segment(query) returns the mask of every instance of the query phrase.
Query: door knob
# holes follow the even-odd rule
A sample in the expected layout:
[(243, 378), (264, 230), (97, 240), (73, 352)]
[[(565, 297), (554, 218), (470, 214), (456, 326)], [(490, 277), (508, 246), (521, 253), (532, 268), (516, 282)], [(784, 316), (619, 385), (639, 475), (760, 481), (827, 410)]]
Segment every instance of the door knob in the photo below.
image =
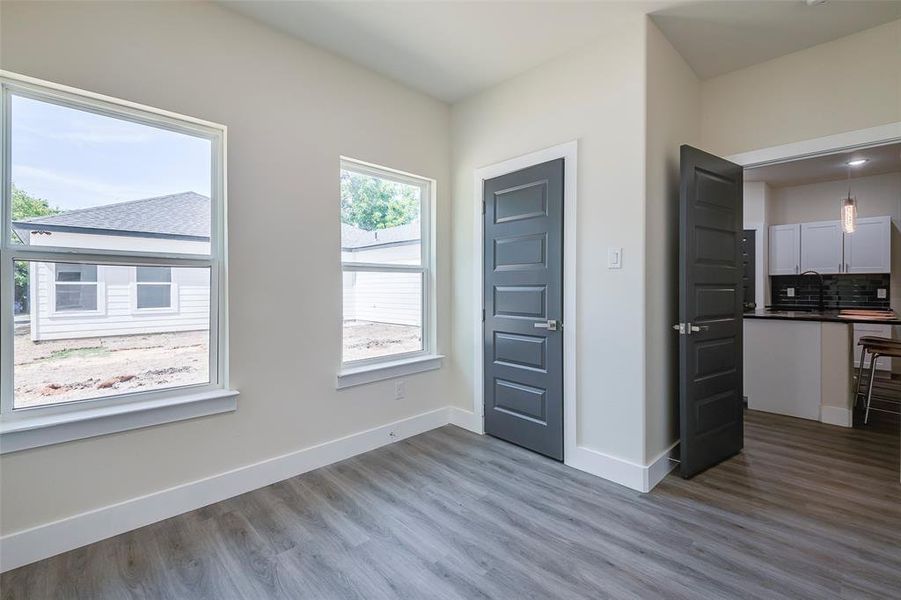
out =
[(545, 322), (534, 323), (533, 326), (534, 328), (545, 329), (552, 331), (556, 331), (560, 326), (557, 320), (549, 320)]

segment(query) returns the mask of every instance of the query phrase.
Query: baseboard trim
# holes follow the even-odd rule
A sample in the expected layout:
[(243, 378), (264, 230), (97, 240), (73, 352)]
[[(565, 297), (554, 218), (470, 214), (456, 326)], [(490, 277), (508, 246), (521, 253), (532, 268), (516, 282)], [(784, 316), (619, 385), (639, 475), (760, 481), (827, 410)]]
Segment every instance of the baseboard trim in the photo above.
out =
[(6, 535), (0, 538), (0, 572), (6, 571), (212, 504), (375, 449), (380, 447), (451, 423), (458, 424), (452, 408), (441, 408), (351, 435), (199, 480)]
[(483, 419), (473, 411), (469, 411), (461, 408), (452, 406), (448, 408), (449, 412), (449, 423), (478, 434), (484, 434), (484, 430)]
[(572, 467), (643, 493), (649, 492), (675, 467), (675, 463), (669, 460), (671, 454), (679, 443), (677, 441), (647, 465), (643, 465), (610, 455), (585, 447), (578, 447), (565, 458), (565, 464)]
[(821, 406), (820, 415), (820, 422), (827, 424), (835, 425), (849, 428), (853, 426), (853, 411), (847, 408), (841, 407), (825, 406)]

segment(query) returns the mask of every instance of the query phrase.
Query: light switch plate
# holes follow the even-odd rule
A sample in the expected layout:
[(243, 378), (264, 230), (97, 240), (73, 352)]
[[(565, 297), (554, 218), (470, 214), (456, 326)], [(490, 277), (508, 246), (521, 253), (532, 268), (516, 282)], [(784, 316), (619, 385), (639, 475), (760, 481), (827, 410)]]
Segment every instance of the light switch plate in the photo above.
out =
[(877, 298), (880, 299), (886, 299), (887, 297), (887, 289), (885, 288), (877, 288)]
[(399, 400), (405, 398), (405, 380), (400, 380), (395, 382), (395, 399)]
[(795, 297), (795, 288), (791, 287), (785, 289), (788, 297)]
[(608, 269), (622, 269), (622, 248), (608, 248)]

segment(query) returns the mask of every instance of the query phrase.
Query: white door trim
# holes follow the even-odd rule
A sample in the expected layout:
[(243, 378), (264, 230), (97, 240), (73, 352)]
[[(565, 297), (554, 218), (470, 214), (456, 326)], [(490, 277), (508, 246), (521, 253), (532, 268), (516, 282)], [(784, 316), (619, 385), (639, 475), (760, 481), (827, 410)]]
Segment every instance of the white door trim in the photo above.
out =
[(577, 329), (576, 294), (577, 273), (576, 268), (577, 246), (577, 193), (578, 141), (574, 140), (477, 169), (474, 174), (473, 203), (473, 238), (474, 292), (473, 305), (475, 309), (473, 349), (474, 364), (473, 393), (473, 411), (475, 418), (470, 420), (474, 431), (484, 434), (484, 356), (482, 311), (484, 294), (483, 254), (484, 248), (483, 216), (482, 211), (483, 181), (559, 158), (564, 158), (563, 295), (563, 345), (564, 463), (569, 464), (576, 454), (577, 442), (577, 411), (576, 342)]
[(901, 121), (869, 128), (845, 132), (837, 134), (730, 155), (725, 159), (747, 168), (836, 153), (850, 150), (887, 144), (901, 141)]

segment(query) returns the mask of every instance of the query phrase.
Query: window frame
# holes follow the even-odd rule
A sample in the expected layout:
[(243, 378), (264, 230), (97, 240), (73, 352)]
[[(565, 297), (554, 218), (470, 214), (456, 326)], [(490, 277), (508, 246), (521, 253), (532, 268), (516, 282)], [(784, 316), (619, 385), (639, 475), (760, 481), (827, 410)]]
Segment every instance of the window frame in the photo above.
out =
[[(342, 170), (418, 187), (420, 191), (420, 265), (411, 265), (344, 261), (343, 248), (339, 240), (339, 262), (341, 275), (342, 309), (340, 313), (340, 333), (338, 383), (339, 388), (386, 378), (380, 376), (359, 378), (359, 373), (384, 369), (390, 371), (403, 364), (424, 364), (431, 368), (438, 368), (441, 363), (429, 364), (429, 358), (442, 358), (436, 354), (436, 326), (434, 248), (434, 210), (436, 181), (432, 179), (342, 156), (340, 160), (339, 181)], [(344, 361), (344, 314), (343, 307), (344, 273), (356, 273), (360, 272), (391, 273), (421, 273), (421, 318), (422, 346), (419, 350), (349, 361)]]
[[(75, 318), (87, 316), (93, 316), (102, 315), (106, 313), (105, 288), (101, 280), (102, 267), (96, 264), (96, 279), (93, 281), (86, 281), (72, 282), (58, 281), (58, 265), (67, 263), (49, 263), (51, 272), (50, 315), (52, 319), (60, 318), (64, 319), (68, 317)], [(62, 309), (58, 309), (57, 289), (60, 285), (64, 286), (75, 285), (93, 285), (96, 294), (95, 305), (96, 309), (80, 309), (76, 310)]]
[[(168, 282), (143, 282), (138, 279), (138, 271), (140, 267), (136, 266), (132, 270), (134, 277), (132, 289), (132, 312), (135, 314), (174, 314), (179, 312), (178, 301), (178, 287), (173, 278), (173, 272), (172, 267), (161, 267), (169, 269), (170, 278)], [(167, 286), (169, 290), (169, 305), (161, 307), (140, 307), (139, 302), (139, 298), (140, 286)]]
[[(0, 453), (38, 446), (235, 409), (237, 392), (229, 389), (227, 309), (226, 144), (227, 128), (222, 125), (6, 71), (0, 70), (0, 229), (0, 296), (3, 300), (0, 315), (0, 442)], [(209, 140), (211, 145), (211, 221), (209, 254), (71, 248), (13, 243), (11, 228), (11, 95), (24, 97)], [(130, 266), (201, 267), (210, 269), (209, 383), (119, 394), (32, 407), (14, 408), (13, 322), (14, 266), (16, 261), (95, 264), (99, 271), (105, 266)], [(102, 286), (98, 281), (98, 309), (102, 296)], [(64, 311), (55, 315), (62, 317), (76, 312)]]

